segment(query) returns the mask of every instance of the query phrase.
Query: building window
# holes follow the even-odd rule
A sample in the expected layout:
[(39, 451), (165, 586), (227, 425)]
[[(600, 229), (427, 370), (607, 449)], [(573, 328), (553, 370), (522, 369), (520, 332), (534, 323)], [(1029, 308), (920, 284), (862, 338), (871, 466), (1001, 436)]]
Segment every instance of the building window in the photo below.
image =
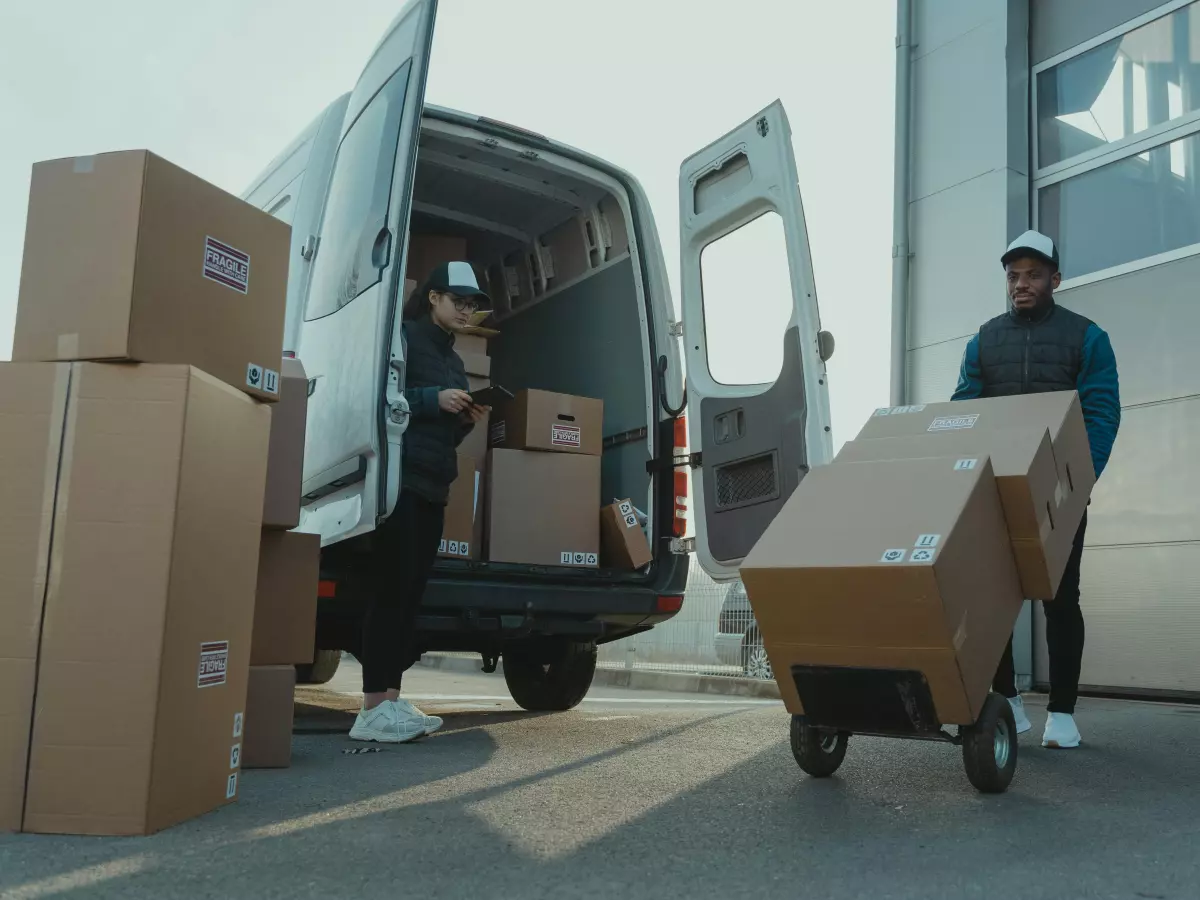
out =
[(1033, 74), (1033, 112), (1037, 227), (1053, 237), (1060, 246), (1064, 278), (1101, 277), (1110, 269), (1150, 264), (1200, 250), (1200, 185), (1196, 174), (1200, 163), (1200, 0), (1185, 3), (1177, 0), (1131, 22), (1119, 33), (1108, 34), (1036, 67)]

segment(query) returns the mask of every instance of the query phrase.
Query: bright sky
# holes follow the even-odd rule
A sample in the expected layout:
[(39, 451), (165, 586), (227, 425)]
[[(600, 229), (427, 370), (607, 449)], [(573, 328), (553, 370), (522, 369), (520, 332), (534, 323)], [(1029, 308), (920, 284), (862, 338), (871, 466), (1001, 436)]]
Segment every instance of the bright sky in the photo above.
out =
[[(427, 101), (521, 125), (610, 160), (638, 176), (650, 197), (678, 304), (677, 175), (681, 160), (779, 97), (792, 124), (823, 325), (835, 335), (838, 349), (830, 364), (835, 446), (852, 436), (875, 407), (887, 404), (893, 137), (894, 3), (890, 0), (748, 0), (711, 9), (681, 0), (440, 0)], [(352, 87), (368, 55), (402, 4), (401, 0), (357, 0), (352, 5), (313, 0), (210, 0), (203, 4), (137, 0), (60, 0), (54, 3), (7, 0), (0, 11), (0, 106), (7, 121), (0, 147), (0, 358), (8, 358), (15, 310), (30, 167), (37, 160), (144, 146), (236, 194), (332, 98)], [(742, 338), (727, 351), (753, 353), (757, 335), (748, 328)]]

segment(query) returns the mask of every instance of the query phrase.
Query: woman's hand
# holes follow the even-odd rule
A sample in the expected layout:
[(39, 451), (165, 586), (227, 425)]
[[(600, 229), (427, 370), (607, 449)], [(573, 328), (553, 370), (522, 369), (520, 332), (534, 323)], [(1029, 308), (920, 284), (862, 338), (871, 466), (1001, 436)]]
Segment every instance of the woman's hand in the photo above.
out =
[(439, 392), (438, 401), (440, 409), (448, 413), (456, 414), (464, 412), (473, 405), (469, 393), (455, 389), (447, 389)]
[(464, 412), (464, 416), (472, 423), (477, 423), (483, 420), (493, 409), (489, 406), (481, 406), (472, 403)]

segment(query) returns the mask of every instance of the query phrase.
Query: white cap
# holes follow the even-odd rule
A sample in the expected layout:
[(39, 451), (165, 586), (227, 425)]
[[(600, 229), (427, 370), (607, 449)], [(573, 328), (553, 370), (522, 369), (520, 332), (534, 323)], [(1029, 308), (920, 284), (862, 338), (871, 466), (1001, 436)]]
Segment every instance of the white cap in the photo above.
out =
[(1012, 241), (1001, 258), (1001, 262), (1004, 267), (1013, 259), (1022, 256), (1033, 255), (1039, 257), (1052, 264), (1057, 271), (1059, 265), (1059, 256), (1058, 251), (1052, 239), (1036, 230), (1028, 230)]

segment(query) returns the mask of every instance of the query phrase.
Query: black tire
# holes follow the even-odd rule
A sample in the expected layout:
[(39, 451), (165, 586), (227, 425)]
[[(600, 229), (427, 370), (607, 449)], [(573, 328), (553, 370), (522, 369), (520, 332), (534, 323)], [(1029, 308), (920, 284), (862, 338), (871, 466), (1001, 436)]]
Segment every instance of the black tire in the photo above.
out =
[(765, 651), (761, 636), (757, 630), (751, 630), (744, 635), (741, 647), (741, 653), (743, 673), (745, 677), (757, 680), (774, 680), (773, 670)]
[(342, 650), (316, 650), (313, 663), (296, 665), (297, 684), (316, 685), (327, 683), (333, 678), (339, 668), (342, 657)]
[(564, 711), (574, 708), (583, 700), (591, 686), (597, 663), (597, 647), (591, 642), (556, 642), (521, 646), (503, 650), (503, 674), (513, 699), (524, 709), (531, 711)]
[(990, 692), (977, 723), (962, 729), (962, 749), (964, 765), (968, 779), (977, 790), (983, 793), (1002, 793), (1009, 787), (1016, 770), (1018, 750), (1017, 732), (1011, 706), (1003, 696)]
[(836, 772), (844, 760), (848, 745), (849, 734), (844, 732), (824, 732), (807, 724), (804, 716), (792, 715), (790, 736), (792, 752), (801, 769), (812, 777), (821, 778), (829, 777)]

